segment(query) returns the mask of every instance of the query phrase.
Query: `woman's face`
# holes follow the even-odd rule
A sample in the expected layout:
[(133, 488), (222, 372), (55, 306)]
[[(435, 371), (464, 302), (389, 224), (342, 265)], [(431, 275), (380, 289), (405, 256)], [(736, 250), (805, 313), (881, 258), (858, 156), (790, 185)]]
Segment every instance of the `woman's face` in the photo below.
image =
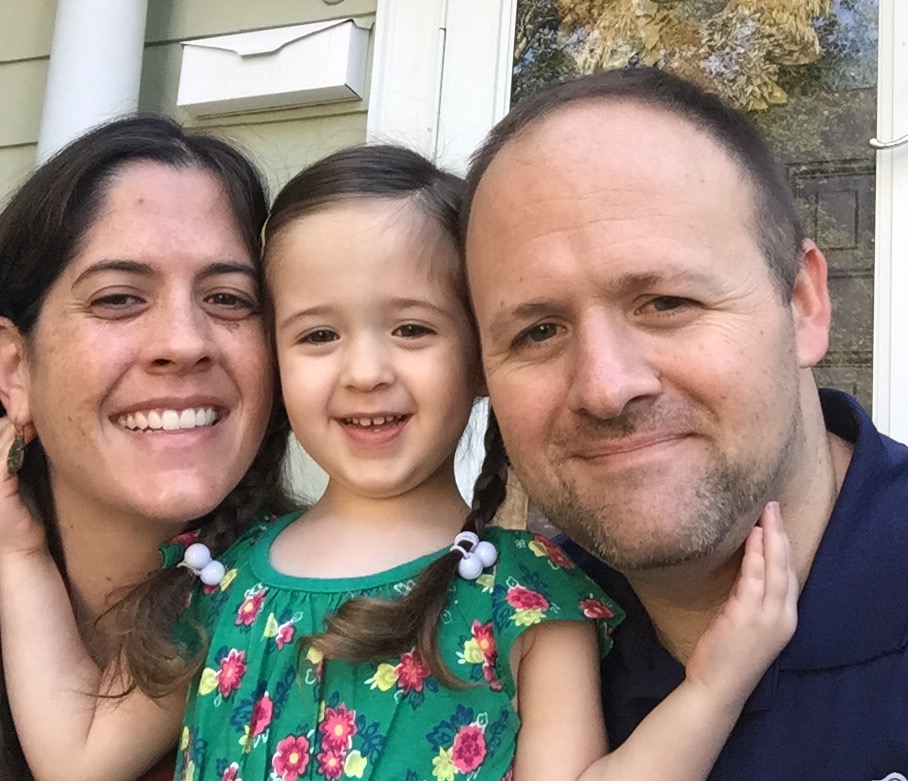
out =
[(49, 290), (36, 325), (28, 339), (23, 373), (30, 415), (48, 457), (57, 512), (63, 524), (68, 514), (92, 513), (179, 526), (215, 508), (236, 485), (250, 465), (262, 439), (271, 405), (271, 368), (260, 310), (257, 273), (220, 182), (211, 174), (196, 168), (174, 168), (149, 161), (128, 164), (110, 183), (96, 221), (86, 233), (74, 259)]

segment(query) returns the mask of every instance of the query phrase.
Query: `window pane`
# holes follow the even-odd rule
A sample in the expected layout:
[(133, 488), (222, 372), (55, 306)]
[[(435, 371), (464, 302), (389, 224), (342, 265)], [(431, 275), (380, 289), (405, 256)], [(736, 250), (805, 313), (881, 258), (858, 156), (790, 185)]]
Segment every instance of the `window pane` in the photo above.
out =
[(829, 353), (815, 371), (819, 384), (839, 387), (855, 395), (871, 409), (872, 365), (875, 154), (866, 141), (876, 132), (876, 77), (879, 0), (517, 0), (512, 104), (543, 86), (571, 75), (631, 64), (653, 65), (691, 79), (747, 111), (767, 133), (778, 157), (784, 162), (807, 234), (815, 239), (829, 261), (834, 320)]

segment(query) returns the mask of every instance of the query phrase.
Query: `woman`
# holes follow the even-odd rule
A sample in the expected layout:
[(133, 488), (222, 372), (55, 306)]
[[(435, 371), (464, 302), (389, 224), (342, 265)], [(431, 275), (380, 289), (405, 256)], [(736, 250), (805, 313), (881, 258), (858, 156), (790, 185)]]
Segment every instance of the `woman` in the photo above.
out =
[[(261, 183), (250, 163), (228, 145), (210, 137), (188, 134), (170, 120), (140, 117), (106, 124), (76, 141), (35, 172), (0, 214), (0, 410), (0, 441), (12, 442), (10, 466), (15, 469), (23, 442), (29, 440), (19, 474), (20, 494), (42, 521), (48, 545), (65, 579), (85, 640), (100, 664), (121, 658), (137, 684), (152, 694), (171, 647), (170, 625), (189, 583), (184, 569), (160, 570), (158, 545), (185, 530), (199, 528), (201, 539), (216, 549), (262, 509), (282, 513), (288, 506), (281, 489), (280, 468), (287, 441), (282, 405), (274, 400), (271, 361), (261, 314), (259, 238), (267, 207)], [(0, 780), (30, 778), (18, 745), (2, 685)], [(173, 758), (166, 757), (156, 778), (168, 778)], [(5, 649), (18, 640), (12, 630), (0, 638)]]

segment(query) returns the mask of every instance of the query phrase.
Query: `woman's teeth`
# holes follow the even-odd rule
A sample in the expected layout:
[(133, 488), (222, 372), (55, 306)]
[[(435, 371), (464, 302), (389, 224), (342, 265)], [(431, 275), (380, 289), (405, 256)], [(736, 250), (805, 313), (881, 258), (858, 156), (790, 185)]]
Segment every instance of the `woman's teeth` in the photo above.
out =
[(117, 423), (124, 428), (140, 431), (149, 430), (183, 430), (211, 426), (217, 419), (217, 414), (214, 408), (210, 407), (184, 409), (180, 411), (172, 409), (160, 409), (134, 412), (122, 415), (117, 419)]

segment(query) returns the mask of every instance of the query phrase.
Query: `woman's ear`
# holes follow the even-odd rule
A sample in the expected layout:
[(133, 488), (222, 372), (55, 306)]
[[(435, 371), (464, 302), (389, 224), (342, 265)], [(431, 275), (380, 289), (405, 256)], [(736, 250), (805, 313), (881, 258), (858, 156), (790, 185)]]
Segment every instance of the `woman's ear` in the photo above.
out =
[(31, 422), (31, 413), (29, 399), (29, 377), (27, 364), (25, 358), (25, 340), (17, 327), (7, 318), (0, 317), (0, 401), (10, 419), (17, 425), (22, 427)]

